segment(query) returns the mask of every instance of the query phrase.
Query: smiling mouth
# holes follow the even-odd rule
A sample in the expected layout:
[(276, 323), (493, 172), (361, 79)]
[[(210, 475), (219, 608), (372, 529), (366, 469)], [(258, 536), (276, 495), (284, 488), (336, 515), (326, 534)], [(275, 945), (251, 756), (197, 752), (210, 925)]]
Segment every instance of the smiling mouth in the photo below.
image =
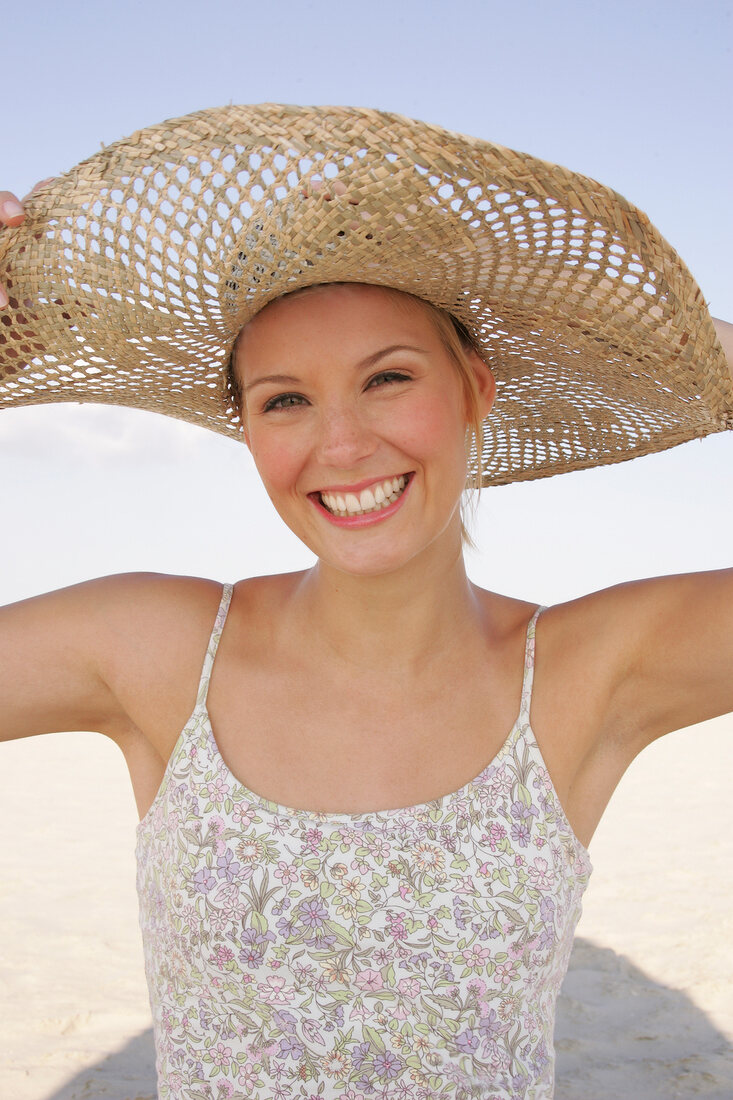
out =
[(323, 491), (318, 494), (321, 503), (325, 509), (335, 516), (342, 517), (358, 516), (381, 511), (397, 501), (404, 492), (410, 480), (410, 475), (406, 474), (379, 482), (357, 493), (342, 493)]

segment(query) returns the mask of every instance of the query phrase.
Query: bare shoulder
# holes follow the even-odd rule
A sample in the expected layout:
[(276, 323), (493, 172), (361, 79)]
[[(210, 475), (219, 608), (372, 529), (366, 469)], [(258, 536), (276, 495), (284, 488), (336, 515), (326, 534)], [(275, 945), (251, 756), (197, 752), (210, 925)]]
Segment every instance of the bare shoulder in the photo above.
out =
[(183, 677), (193, 662), (220, 593), (220, 586), (210, 581), (143, 574), (131, 574), (97, 579), (27, 599), (0, 609), (0, 692), (4, 701), (1, 739), (72, 729), (90, 729), (114, 735), (132, 724), (129, 705), (136, 682), (139, 696), (144, 699), (157, 672), (163, 673), (171, 684), (175, 678), (174, 663), (180, 662)]
[(538, 633), (538, 663), (543, 661), (549, 683), (577, 684), (586, 705), (592, 705), (599, 718), (599, 730), (625, 742), (632, 755), (660, 735), (732, 710), (733, 699), (733, 569), (660, 577), (626, 583), (550, 608), (543, 614)]

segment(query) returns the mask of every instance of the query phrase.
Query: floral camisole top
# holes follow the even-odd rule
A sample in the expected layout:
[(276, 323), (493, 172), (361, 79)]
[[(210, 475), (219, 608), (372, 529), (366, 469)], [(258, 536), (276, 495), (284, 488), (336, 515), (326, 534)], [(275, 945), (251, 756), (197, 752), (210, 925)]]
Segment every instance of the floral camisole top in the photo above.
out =
[(423, 805), (358, 814), (322, 813), (286, 808), (258, 796), (235, 778), (220, 755), (207, 711), (207, 688), (233, 589), (226, 585), (206, 656), (195, 708), (176, 745), (152, 807), (139, 825), (137, 849), (140, 918), (155, 1034), (159, 1100), (212, 1100), (235, 1096), (265, 1100), (434, 1100), (539, 1100), (553, 1095), (553, 1029), (556, 998), (566, 970), (591, 862), (564, 815), (530, 725), (536, 613), (528, 627), (521, 711), (502, 748), (481, 773), (459, 790)]

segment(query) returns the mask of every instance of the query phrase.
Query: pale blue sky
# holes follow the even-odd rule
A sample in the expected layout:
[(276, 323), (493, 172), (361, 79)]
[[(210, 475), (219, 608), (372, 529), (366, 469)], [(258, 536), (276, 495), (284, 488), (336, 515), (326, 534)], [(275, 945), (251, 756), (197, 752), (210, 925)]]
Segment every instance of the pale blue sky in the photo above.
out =
[[(642, 207), (690, 265), (714, 314), (733, 319), (730, 105), (733, 101), (733, 4), (716, 0), (649, 2), (417, 2), (322, 3), (155, 2), (118, 4), (44, 1), (13, 8), (11, 28), (3, 27), (3, 84), (6, 100), (0, 161), (0, 184), (25, 192), (36, 179), (65, 170), (100, 147), (144, 125), (229, 101), (363, 104), (400, 112), (531, 152), (600, 179)], [(147, 568), (233, 578), (252, 571), (296, 566), (308, 560), (270, 514), (243, 449), (199, 430), (130, 411), (68, 407), (0, 414), (0, 451), (4, 473), (0, 493), (6, 567), (0, 580), (0, 601), (109, 571)], [(547, 602), (631, 576), (723, 565), (733, 541), (731, 514), (733, 441), (730, 433), (670, 453), (609, 469), (483, 493), (477, 537), (484, 553), (470, 565), (475, 576), (489, 586)]]

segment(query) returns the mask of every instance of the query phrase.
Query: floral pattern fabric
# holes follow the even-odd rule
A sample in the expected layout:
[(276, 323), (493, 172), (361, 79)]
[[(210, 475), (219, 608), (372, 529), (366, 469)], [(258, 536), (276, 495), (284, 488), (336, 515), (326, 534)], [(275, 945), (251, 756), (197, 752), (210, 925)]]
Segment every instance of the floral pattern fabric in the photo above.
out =
[(206, 709), (208, 682), (232, 592), (226, 585), (206, 657), (196, 707), (173, 752), (157, 797), (138, 829), (138, 890), (147, 975), (154, 1021), (160, 1100), (210, 1100), (214, 1098), (384, 1100), (543, 1100), (553, 1095), (553, 1031), (555, 1002), (566, 969), (591, 861), (565, 818), (529, 724), (536, 615), (529, 624), (521, 712), (503, 747), (478, 777), (458, 791), (420, 806), (362, 814), (324, 814), (288, 809), (257, 796), (235, 779), (220, 756)]

